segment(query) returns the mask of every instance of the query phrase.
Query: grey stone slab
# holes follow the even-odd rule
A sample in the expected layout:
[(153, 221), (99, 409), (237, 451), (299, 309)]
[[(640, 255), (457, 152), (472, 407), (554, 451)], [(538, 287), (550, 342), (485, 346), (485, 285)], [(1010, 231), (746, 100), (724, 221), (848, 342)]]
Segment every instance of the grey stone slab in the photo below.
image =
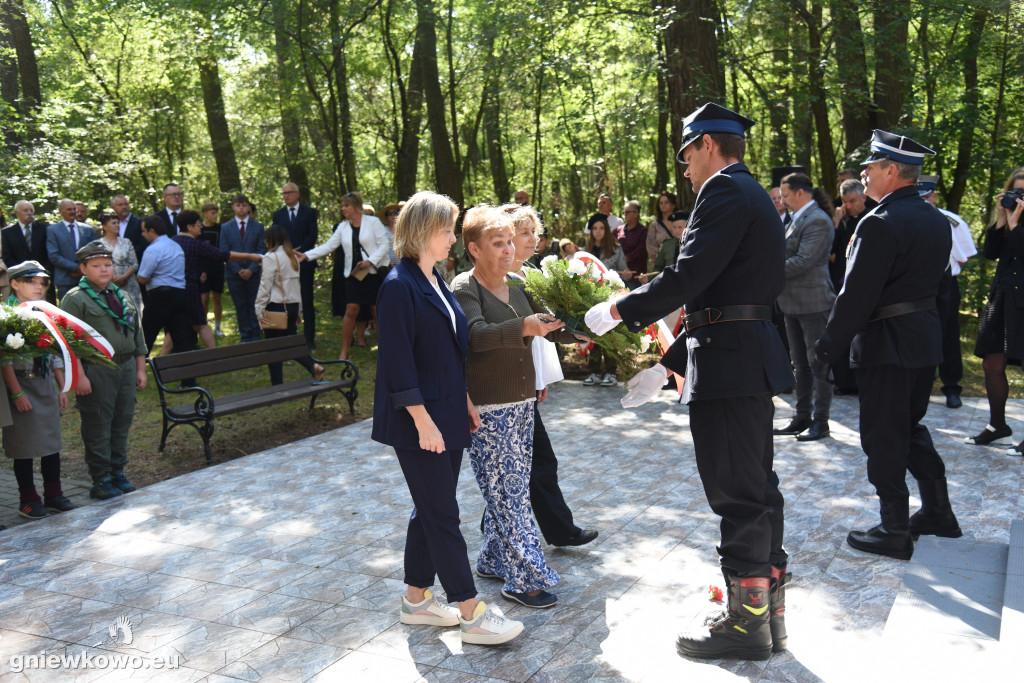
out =
[(284, 637), (279, 637), (250, 652), (240, 659), (222, 668), (217, 673), (224, 676), (247, 681), (305, 681), (336, 662), (349, 653), (346, 649), (332, 647)]
[(904, 575), (903, 584), (908, 591), (921, 595), (924, 600), (934, 596), (940, 596), (966, 602), (976, 602), (993, 611), (998, 611), (1002, 604), (1006, 585), (1006, 574), (1000, 573), (917, 565), (910, 565)]
[(222, 624), (206, 623), (150, 654), (166, 658), (178, 657), (183, 666), (211, 673), (215, 672), (241, 659), (247, 654), (273, 639), (272, 635)]
[(365, 652), (351, 652), (344, 657), (308, 680), (312, 683), (335, 683), (339, 681), (387, 681), (391, 683), (417, 683), (423, 680), (424, 675), (432, 671), (432, 667)]
[(969, 569), (992, 572), (1005, 572), (1008, 550), (1006, 544), (978, 542), (972, 542), (965, 539), (950, 539), (923, 535), (915, 546), (912, 562), (914, 564), (962, 569)]
[(1024, 547), (1024, 519), (1016, 519), (1011, 522), (1010, 536), (1009, 545), (1012, 547)]
[(217, 622), (274, 635), (281, 635), (313, 618), (331, 606), (327, 603), (273, 593), (260, 597), (217, 619)]
[(998, 640), (1001, 614), (979, 604), (936, 595), (924, 597), (916, 593), (907, 592), (899, 594), (886, 624), (885, 632), (886, 638), (898, 638), (903, 635), (912, 639), (918, 638), (924, 632), (945, 636)]

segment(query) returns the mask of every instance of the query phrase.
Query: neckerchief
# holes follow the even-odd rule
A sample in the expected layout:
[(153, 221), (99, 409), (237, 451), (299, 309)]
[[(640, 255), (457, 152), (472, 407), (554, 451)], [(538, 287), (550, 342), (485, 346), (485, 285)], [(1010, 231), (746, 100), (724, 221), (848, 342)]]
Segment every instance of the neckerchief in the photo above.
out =
[(91, 284), (84, 275), (79, 282), (79, 287), (94, 301), (112, 318), (123, 327), (123, 331), (126, 336), (131, 332), (135, 332), (136, 328), (134, 316), (128, 314), (129, 310), (122, 292), (118, 286), (110, 282), (108, 286), (116, 295), (122, 307), (122, 314), (119, 316), (115, 314), (107, 303), (93, 288)]

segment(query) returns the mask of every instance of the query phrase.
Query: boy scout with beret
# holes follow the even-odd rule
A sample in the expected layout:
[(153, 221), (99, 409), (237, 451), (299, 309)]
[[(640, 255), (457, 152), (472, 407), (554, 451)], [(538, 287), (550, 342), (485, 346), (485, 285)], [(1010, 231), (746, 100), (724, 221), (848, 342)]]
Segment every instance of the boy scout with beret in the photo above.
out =
[(147, 354), (139, 312), (130, 296), (126, 296), (118, 286), (112, 283), (113, 269), (111, 250), (99, 240), (88, 243), (76, 252), (84, 274), (77, 287), (72, 289), (61, 299), (60, 307), (95, 328), (113, 346), (113, 359), (116, 369), (80, 360), (80, 379), (76, 389), (86, 461), (93, 483), (89, 497), (103, 500), (136, 490), (124, 475), (127, 458), (127, 443), (135, 407), (135, 391), (146, 387), (145, 359)]

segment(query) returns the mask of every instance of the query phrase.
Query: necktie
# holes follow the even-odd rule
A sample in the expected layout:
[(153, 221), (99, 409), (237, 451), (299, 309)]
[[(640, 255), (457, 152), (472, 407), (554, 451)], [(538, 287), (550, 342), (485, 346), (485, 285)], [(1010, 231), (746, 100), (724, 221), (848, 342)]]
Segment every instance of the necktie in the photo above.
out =
[(70, 235), (73, 243), (77, 251), (77, 237), (76, 233), (75, 224), (73, 220), (68, 226)]
[[(171, 215), (171, 227), (176, 229), (176, 219), (177, 213), (176, 211), (172, 211), (170, 215)], [(178, 231), (175, 229), (175, 233), (176, 232)]]
[[(112, 290), (107, 289), (101, 292), (112, 313), (119, 318), (124, 313), (120, 302), (118, 298)], [(121, 330), (121, 324), (115, 322), (115, 328)]]
[(295, 214), (296, 210), (295, 207), (291, 207), (290, 210), (290, 220), (293, 224), (295, 220)]
[(245, 223), (244, 219), (239, 221), (240, 237), (243, 242), (244, 241), (245, 233)]
[(24, 234), (26, 242), (31, 246), (31, 224), (23, 225)]

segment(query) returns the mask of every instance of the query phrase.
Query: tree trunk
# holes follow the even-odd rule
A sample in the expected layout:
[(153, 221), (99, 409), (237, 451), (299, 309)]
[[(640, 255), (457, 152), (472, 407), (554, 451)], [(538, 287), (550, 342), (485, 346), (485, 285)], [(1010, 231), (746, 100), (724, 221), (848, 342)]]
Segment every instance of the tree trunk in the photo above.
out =
[(423, 45), (420, 67), (422, 71), (423, 85), (427, 109), (428, 126), (431, 136), (431, 144), (434, 160), (436, 189), (439, 193), (448, 195), (457, 205), (462, 206), (464, 197), (463, 193), (461, 169), (456, 165), (451, 146), (446, 119), (444, 99), (440, 85), (437, 58), (436, 19), (433, 10), (432, 0), (416, 0), (417, 14), (416, 40)]
[(845, 155), (849, 155), (861, 145), (870, 140), (872, 131), (871, 118), (871, 97), (868, 83), (864, 37), (859, 15), (856, 6), (846, 0), (831, 0), (830, 11), (834, 21), (833, 37), (835, 44), (835, 61), (838, 81), (843, 130), (845, 139)]
[(288, 180), (298, 185), (300, 192), (300, 202), (308, 205), (310, 201), (309, 181), (307, 171), (301, 159), (301, 128), (297, 113), (299, 104), (294, 73), (295, 68), (291, 53), (292, 47), (292, 40), (288, 30), (288, 21), (287, 6), (283, 0), (274, 0), (273, 7), (275, 49), (278, 75), (277, 90), (280, 111), (283, 151)]
[(507, 169), (505, 163), (501, 138), (500, 105), (499, 99), (500, 83), (499, 71), (492, 75), (487, 87), (488, 92), (484, 100), (483, 125), (494, 191), (498, 205), (509, 202), (511, 194)]
[(810, 67), (807, 50), (803, 34), (797, 30), (799, 24), (793, 23), (790, 32), (792, 55), (792, 68), (791, 73), (792, 81), (793, 115), (792, 119), (794, 148), (794, 157), (796, 165), (803, 166), (810, 174), (811, 168), (813, 125), (810, 98), (807, 90), (810, 79)]
[(392, 2), (389, 1), (384, 12), (384, 42), (394, 74), (394, 80), (399, 92), (400, 138), (395, 149), (396, 155), (395, 182), (397, 200), (405, 200), (416, 192), (419, 152), (419, 136), (422, 113), (423, 95), (421, 63), (423, 56), (423, 44), (417, 39), (414, 44), (409, 76), (407, 81), (403, 78), (400, 56), (394, 45), (391, 35)]
[(963, 111), (962, 129), (957, 146), (957, 159), (950, 188), (946, 196), (947, 209), (957, 213), (966, 188), (967, 176), (971, 166), (974, 136), (974, 132), (977, 124), (979, 105), (978, 78), (978, 57), (979, 47), (988, 17), (988, 7), (979, 4), (972, 17), (969, 34), (964, 42), (961, 52), (962, 57), (960, 61), (964, 74), (964, 94), (962, 99)]
[(340, 131), (342, 155), (342, 161), (346, 184), (350, 192), (359, 188), (356, 170), (355, 150), (351, 122), (351, 113), (347, 74), (347, 62), (343, 46), (341, 52), (336, 57), (334, 63), (336, 73), (335, 77), (338, 91), (338, 106), (340, 117)]
[(28, 114), (33, 111), (41, 104), (42, 100), (38, 69), (30, 32), (22, 0), (0, 0), (6, 7), (6, 17), (16, 55), (20, 80), (21, 96), (25, 106), (25, 113)]
[[(665, 42), (668, 49), (666, 57), (666, 77), (669, 101), (671, 105), (671, 149), (674, 156), (681, 143), (682, 119), (707, 101), (723, 102), (725, 95), (725, 79), (719, 56), (716, 30), (720, 17), (716, 0), (674, 0), (674, 11), (665, 30)], [(692, 206), (695, 197), (690, 183), (683, 175), (685, 168), (675, 163), (676, 184), (680, 201), (680, 208)]]
[(660, 217), (657, 206), (659, 194), (667, 189), (670, 180), (668, 159), (672, 156), (669, 149), (669, 117), (671, 107), (668, 96), (668, 89), (665, 70), (665, 49), (663, 37), (658, 33), (656, 44), (657, 48), (657, 108), (658, 112), (655, 148), (655, 177), (647, 207), (648, 211)]
[(838, 175), (830, 125), (828, 115), (827, 96), (824, 83), (823, 70), (817, 66), (822, 63), (821, 28), (823, 24), (821, 3), (816, 0), (812, 0), (808, 23), (809, 73), (809, 92), (811, 99), (811, 108), (814, 120), (819, 160), (820, 161), (819, 176), (823, 187), (828, 194), (834, 194)]
[(5, 112), (0, 117), (0, 121), (9, 120), (3, 126), (4, 141), (11, 152), (16, 150), (19, 139), (16, 124), (17, 120), (22, 118), (22, 108), (20, 100), (20, 93), (17, 61), (10, 16), (11, 8), (6, 0), (0, 0), (0, 98), (9, 108), (9, 113)]
[(907, 50), (908, 27), (909, 23), (905, 6), (901, 3), (890, 0), (875, 0), (874, 19), (874, 28), (876, 63), (874, 89), (875, 119), (873, 127), (889, 130), (899, 127), (911, 74)]
[(544, 161), (542, 149), (541, 117), (542, 111), (544, 78), (545, 74), (544, 55), (541, 53), (537, 72), (534, 105), (534, 171), (531, 198), (534, 205), (539, 205), (543, 184)]
[(218, 175), (219, 188), (222, 193), (238, 192), (241, 188), (240, 175), (225, 113), (225, 107), (218, 65), (214, 58), (202, 57), (198, 61), (198, 66), (209, 133)]

